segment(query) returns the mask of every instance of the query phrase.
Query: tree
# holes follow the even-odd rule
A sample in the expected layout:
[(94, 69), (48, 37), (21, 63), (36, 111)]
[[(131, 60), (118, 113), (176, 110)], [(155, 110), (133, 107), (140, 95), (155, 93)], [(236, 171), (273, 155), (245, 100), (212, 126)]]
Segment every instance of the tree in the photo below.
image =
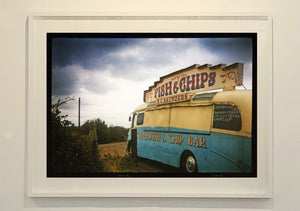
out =
[(87, 134), (89, 134), (89, 131), (94, 130), (94, 128), (96, 128), (97, 138), (98, 143), (103, 143), (107, 142), (108, 138), (108, 132), (107, 128), (108, 128), (104, 121), (99, 118), (96, 118), (98, 119), (90, 120), (86, 121), (81, 127), (81, 131)]
[(51, 121), (57, 121), (55, 122), (63, 127), (74, 126), (74, 124), (70, 121), (66, 119), (69, 116), (67, 115), (61, 115), (61, 111), (60, 110), (61, 106), (71, 101), (76, 100), (72, 97), (67, 97), (64, 99), (63, 100), (59, 98), (55, 97), (51, 100), (54, 101), (57, 99), (57, 101), (53, 104), (51, 104)]
[(119, 142), (126, 141), (127, 137), (128, 130), (122, 127), (118, 126), (111, 126), (109, 131), (110, 139), (111, 142)]

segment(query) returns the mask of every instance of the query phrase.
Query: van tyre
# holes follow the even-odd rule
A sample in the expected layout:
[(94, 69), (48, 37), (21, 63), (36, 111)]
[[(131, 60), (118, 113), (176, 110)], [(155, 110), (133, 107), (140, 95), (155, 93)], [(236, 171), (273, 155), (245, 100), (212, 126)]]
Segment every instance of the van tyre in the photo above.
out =
[(192, 173), (197, 172), (197, 163), (195, 158), (193, 154), (189, 152), (184, 155), (181, 163), (182, 167), (185, 172)]

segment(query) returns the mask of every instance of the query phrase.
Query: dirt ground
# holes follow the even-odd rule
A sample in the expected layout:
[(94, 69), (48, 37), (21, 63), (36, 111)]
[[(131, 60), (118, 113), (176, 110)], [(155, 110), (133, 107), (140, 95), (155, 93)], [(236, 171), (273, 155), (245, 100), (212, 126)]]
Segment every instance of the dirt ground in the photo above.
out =
[(111, 154), (113, 156), (118, 154), (119, 156), (123, 157), (127, 154), (126, 147), (126, 142), (116, 142), (118, 143), (102, 144), (98, 145), (98, 146), (100, 157), (104, 157), (105, 153), (106, 155)]
[[(137, 161), (137, 165), (139, 169), (140, 172), (151, 172), (155, 173), (168, 172), (177, 172), (180, 170), (179, 169), (150, 160), (141, 158), (140, 157)], [(98, 145), (99, 153), (101, 158), (104, 158), (106, 154), (107, 155), (110, 154), (113, 158), (113, 156), (118, 154), (121, 158), (128, 154), (127, 153), (126, 147), (126, 142), (117, 142), (119, 143), (102, 144)], [(103, 165), (111, 165), (111, 163), (109, 164), (107, 163)]]

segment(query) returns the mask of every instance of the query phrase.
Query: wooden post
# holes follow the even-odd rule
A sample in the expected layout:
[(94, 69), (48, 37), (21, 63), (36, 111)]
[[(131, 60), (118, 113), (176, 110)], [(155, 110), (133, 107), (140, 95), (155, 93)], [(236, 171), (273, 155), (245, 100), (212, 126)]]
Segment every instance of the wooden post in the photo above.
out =
[(78, 128), (80, 128), (80, 98), (79, 96), (78, 103)]

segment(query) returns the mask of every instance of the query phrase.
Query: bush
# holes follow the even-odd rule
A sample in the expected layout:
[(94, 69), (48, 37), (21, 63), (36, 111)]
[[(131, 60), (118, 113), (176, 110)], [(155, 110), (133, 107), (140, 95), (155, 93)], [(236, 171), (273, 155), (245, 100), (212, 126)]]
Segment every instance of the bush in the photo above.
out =
[(71, 122), (65, 120), (66, 115), (61, 117), (60, 106), (73, 99), (67, 98), (63, 100), (58, 99), (56, 103), (52, 104), (51, 111), (50, 124), (48, 128), (47, 147), (47, 176), (70, 176), (78, 174), (93, 173), (102, 171), (102, 170), (96, 138), (89, 138), (88, 136), (78, 132)]

